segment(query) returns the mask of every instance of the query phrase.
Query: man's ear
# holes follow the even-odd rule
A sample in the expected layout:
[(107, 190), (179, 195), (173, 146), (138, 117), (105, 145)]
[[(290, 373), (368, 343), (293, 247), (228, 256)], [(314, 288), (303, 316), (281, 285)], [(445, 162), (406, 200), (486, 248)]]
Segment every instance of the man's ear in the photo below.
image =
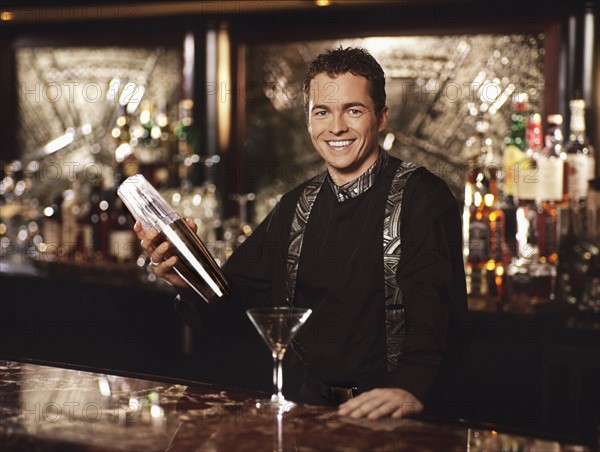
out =
[(382, 109), (379, 115), (378, 122), (378, 131), (380, 132), (384, 130), (386, 128), (388, 120), (388, 107), (386, 104)]

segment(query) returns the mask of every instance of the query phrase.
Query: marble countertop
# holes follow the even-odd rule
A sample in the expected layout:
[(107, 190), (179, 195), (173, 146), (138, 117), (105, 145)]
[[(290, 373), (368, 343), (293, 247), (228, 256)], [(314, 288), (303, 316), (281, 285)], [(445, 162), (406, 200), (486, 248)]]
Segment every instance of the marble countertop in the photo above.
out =
[(262, 394), (196, 383), (178, 384), (9, 361), (0, 361), (0, 450), (164, 451), (314, 451), (319, 450), (368, 451), (501, 451), (586, 451), (591, 449), (581, 445), (572, 445), (460, 425), (431, 423), (415, 420), (355, 420), (339, 417), (331, 407), (291, 404), (282, 410), (270, 408), (263, 403)]

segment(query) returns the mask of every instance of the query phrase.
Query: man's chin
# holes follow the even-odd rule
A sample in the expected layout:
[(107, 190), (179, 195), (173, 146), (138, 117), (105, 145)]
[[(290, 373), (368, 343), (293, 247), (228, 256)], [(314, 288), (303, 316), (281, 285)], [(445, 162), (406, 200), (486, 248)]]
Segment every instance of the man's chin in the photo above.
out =
[[(352, 180), (356, 179), (357, 176), (353, 176), (354, 171), (351, 166), (347, 165), (338, 164), (334, 164), (328, 163), (328, 169), (329, 173), (332, 178), (337, 185), (342, 185)], [(341, 179), (342, 181), (338, 180)]]

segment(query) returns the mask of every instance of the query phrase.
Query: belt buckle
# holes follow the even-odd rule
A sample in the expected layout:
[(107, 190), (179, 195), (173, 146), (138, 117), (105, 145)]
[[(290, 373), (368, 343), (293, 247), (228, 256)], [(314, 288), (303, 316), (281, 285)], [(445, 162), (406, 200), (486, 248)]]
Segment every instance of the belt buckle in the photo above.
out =
[(358, 389), (355, 387), (347, 388), (349, 387), (330, 387), (330, 390), (332, 401), (338, 404), (344, 403), (350, 399), (354, 397), (355, 391)]

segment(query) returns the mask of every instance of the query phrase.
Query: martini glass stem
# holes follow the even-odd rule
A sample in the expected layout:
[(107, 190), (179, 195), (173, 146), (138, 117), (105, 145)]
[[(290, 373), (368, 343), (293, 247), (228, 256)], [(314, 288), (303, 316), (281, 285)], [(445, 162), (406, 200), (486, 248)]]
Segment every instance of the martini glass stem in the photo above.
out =
[(282, 361), (283, 357), (278, 354), (274, 354), (273, 357), (274, 362), (273, 377), (274, 392), (273, 395), (276, 396), (277, 400), (281, 401), (283, 400), (282, 389), (282, 380), (283, 376), (282, 371)]

